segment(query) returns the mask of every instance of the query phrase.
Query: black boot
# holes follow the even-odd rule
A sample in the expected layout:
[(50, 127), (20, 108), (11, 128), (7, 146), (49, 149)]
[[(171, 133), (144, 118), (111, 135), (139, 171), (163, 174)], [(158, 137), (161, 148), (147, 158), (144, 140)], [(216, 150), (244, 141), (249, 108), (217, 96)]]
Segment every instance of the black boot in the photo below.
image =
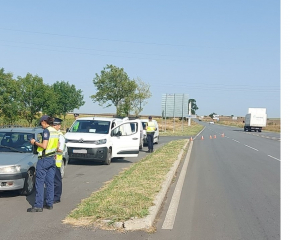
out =
[(27, 209), (27, 212), (43, 212), (43, 208), (32, 207), (32, 208)]

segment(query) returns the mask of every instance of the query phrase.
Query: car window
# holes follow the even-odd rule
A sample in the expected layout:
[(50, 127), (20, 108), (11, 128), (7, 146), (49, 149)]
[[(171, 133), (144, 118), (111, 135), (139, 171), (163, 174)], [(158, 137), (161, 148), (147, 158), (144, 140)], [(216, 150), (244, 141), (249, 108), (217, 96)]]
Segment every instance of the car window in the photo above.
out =
[(132, 123), (125, 123), (121, 125), (114, 129), (112, 135), (115, 136), (128, 136), (133, 134), (137, 132), (138, 128), (138, 124), (137, 123), (133, 123), (133, 126)]
[(29, 138), (30, 140), (33, 136), (34, 135), (30, 133), (16, 132), (7, 132), (5, 133), (1, 133), (0, 138), (0, 151), (3, 152), (15, 151), (28, 152), (32, 152), (32, 146), (30, 143)]
[(42, 142), (42, 133), (38, 133), (37, 136), (37, 140), (38, 142)]
[(145, 129), (147, 125), (147, 122), (142, 122), (143, 129)]

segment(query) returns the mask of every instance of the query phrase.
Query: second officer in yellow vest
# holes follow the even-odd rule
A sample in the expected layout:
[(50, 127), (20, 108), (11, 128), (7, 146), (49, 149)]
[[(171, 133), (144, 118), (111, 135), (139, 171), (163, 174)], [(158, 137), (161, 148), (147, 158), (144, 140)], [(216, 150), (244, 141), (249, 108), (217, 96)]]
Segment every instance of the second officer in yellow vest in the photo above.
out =
[(65, 149), (65, 138), (62, 132), (60, 131), (61, 125), (62, 120), (58, 118), (54, 118), (53, 126), (57, 131), (59, 135), (59, 143), (58, 148), (56, 154), (56, 170), (54, 180), (54, 203), (58, 203), (61, 201), (62, 189), (62, 175), (61, 173), (63, 161), (63, 153)]
[(35, 187), (36, 189), (35, 202), (33, 207), (26, 210), (29, 212), (42, 212), (44, 205), (44, 184), (46, 187), (46, 202), (45, 207), (50, 210), (53, 209), (54, 189), (54, 179), (56, 166), (55, 165), (55, 157), (58, 146), (58, 141), (59, 137), (57, 131), (52, 127), (53, 123), (53, 118), (45, 115), (40, 118), (40, 124), (43, 129), (42, 138), (42, 142), (38, 142), (34, 139), (30, 139), (30, 143), (36, 147), (37, 147), (38, 157), (38, 161), (36, 167), (36, 176)]
[(156, 127), (153, 121), (152, 120), (152, 116), (149, 116), (148, 118), (148, 122), (146, 128), (147, 136), (148, 152), (153, 152), (153, 146), (154, 134), (156, 130)]

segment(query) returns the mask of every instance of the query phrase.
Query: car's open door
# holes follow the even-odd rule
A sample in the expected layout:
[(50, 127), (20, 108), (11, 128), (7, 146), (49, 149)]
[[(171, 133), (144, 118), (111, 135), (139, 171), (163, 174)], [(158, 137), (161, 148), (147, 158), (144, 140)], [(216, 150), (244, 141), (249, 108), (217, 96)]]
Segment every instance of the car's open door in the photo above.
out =
[(128, 120), (119, 125), (112, 129), (111, 133), (112, 149), (112, 158), (121, 157), (137, 157), (139, 153), (140, 133), (140, 121)]

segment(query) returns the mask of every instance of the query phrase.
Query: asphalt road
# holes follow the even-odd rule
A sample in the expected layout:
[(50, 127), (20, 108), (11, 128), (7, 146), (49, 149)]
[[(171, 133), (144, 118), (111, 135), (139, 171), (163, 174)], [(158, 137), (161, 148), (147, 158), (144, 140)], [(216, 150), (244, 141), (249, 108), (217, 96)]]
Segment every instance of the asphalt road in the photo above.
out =
[[(42, 213), (27, 213), (26, 209), (33, 203), (33, 196), (28, 198), (0, 192), (0, 210), (1, 214), (0, 225), (1, 239), (51, 239), (96, 239), (161, 240), (180, 239), (184, 240), (243, 239), (280, 239), (280, 135), (275, 133), (249, 133), (237, 128), (205, 124), (206, 128), (193, 141), (185, 177), (182, 187), (176, 216), (171, 216), (172, 229), (164, 229), (163, 225), (168, 216), (175, 190), (184, 169), (182, 163), (179, 167), (176, 178), (168, 192), (165, 202), (156, 222), (156, 232), (150, 233), (139, 231), (123, 233), (93, 229), (76, 228), (71, 226), (62, 224), (61, 221), (81, 200), (102, 187), (104, 182), (109, 180), (123, 169), (142, 158), (147, 153), (141, 152), (139, 158), (114, 161), (110, 166), (78, 162), (68, 166), (64, 180), (63, 178), (64, 191), (61, 203), (55, 205), (52, 211), (46, 210)], [(172, 138), (164, 137), (156, 147), (160, 147)]]
[(215, 239), (234, 240), (238, 239), (249, 240), (280, 239), (280, 134), (264, 132), (258, 134), (245, 132), (238, 128), (233, 128), (216, 125), (206, 125), (204, 131), (196, 138), (194, 142), (177, 212), (172, 229), (162, 229), (168, 206), (171, 200), (170, 195), (174, 189), (173, 185), (157, 225), (157, 231), (151, 239), (166, 240), (176, 239), (189, 240), (210, 240)]

